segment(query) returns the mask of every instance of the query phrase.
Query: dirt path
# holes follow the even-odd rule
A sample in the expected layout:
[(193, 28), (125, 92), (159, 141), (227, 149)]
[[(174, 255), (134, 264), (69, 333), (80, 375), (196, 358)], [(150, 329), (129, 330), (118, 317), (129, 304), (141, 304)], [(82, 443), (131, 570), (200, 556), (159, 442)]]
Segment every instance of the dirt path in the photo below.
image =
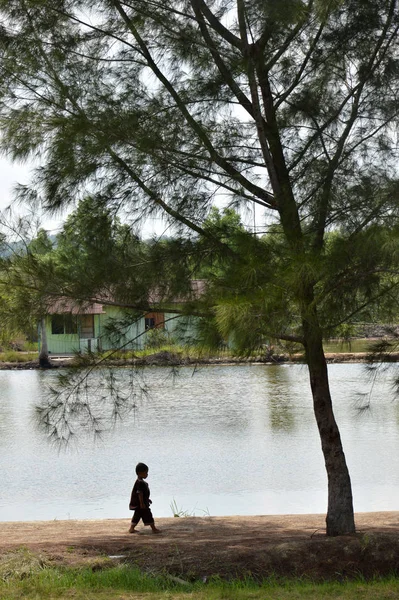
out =
[(399, 569), (399, 512), (357, 513), (356, 522), (358, 531), (357, 535), (328, 538), (324, 535), (324, 515), (301, 515), (234, 517), (201, 517), (157, 519), (157, 524), (162, 530), (162, 535), (153, 535), (151, 530), (142, 528), (138, 534), (127, 534), (129, 521), (116, 519), (86, 521), (6, 522), (0, 524), (0, 555), (23, 547), (39, 553), (48, 561), (57, 564), (91, 564), (97, 568), (104, 564), (103, 557), (132, 562), (151, 572), (165, 571), (185, 579), (202, 578), (216, 574), (226, 577), (251, 575), (262, 578), (272, 574), (281, 575), (309, 576), (313, 578), (336, 578), (362, 574), (366, 576), (391, 573)]

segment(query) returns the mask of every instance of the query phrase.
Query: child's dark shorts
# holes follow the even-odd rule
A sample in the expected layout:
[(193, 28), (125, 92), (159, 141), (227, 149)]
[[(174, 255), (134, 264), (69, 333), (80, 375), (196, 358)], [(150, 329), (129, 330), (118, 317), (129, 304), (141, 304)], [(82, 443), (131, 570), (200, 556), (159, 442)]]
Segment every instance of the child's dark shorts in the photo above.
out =
[(140, 519), (142, 519), (144, 524), (148, 526), (153, 524), (154, 523), (154, 519), (150, 508), (146, 507), (148, 508), (138, 508), (134, 509), (134, 513), (132, 517), (132, 523), (137, 524), (139, 523)]

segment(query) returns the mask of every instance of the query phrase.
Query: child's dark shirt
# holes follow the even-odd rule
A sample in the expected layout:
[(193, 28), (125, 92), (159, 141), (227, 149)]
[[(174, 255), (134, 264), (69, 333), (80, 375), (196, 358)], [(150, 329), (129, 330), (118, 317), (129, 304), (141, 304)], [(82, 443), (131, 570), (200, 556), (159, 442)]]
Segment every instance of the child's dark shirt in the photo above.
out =
[(134, 485), (131, 493), (131, 497), (129, 507), (130, 511), (140, 507), (139, 493), (143, 494), (142, 495), (143, 501), (146, 507), (149, 507), (150, 489), (147, 483), (142, 479), (137, 479)]

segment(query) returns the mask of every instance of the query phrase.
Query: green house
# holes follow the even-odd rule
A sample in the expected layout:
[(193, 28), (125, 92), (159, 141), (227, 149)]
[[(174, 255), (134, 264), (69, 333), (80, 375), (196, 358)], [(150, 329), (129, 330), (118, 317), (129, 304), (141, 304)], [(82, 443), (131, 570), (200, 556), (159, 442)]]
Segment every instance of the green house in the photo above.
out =
[(129, 316), (129, 312), (114, 304), (103, 304), (96, 302), (82, 306), (69, 299), (59, 299), (52, 303), (44, 320), (49, 355), (68, 355), (78, 352), (82, 353), (109, 350), (119, 348), (130, 350), (139, 350), (145, 347), (149, 330), (163, 330), (165, 339), (179, 343), (188, 343), (194, 339), (196, 334), (196, 319), (182, 316), (172, 312), (163, 312), (157, 311), (145, 313), (140, 316), (134, 315)]

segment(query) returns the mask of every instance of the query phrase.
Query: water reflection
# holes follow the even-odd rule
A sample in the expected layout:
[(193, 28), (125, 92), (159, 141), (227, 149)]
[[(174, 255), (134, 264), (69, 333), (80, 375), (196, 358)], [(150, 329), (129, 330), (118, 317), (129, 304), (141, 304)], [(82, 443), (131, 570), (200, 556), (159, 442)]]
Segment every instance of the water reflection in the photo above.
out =
[[(156, 516), (171, 516), (170, 504), (173, 499), (185, 510), (208, 509), (212, 515), (275, 513), (324, 512), (326, 504), (326, 479), (319, 439), (313, 413), (307, 370), (299, 365), (279, 366), (227, 366), (203, 367), (193, 376), (193, 369), (182, 368), (178, 377), (171, 378), (169, 369), (157, 368), (147, 369), (145, 373), (151, 392), (135, 400), (135, 409), (94, 443), (91, 436), (82, 438), (76, 446), (63, 453), (54, 451), (43, 432), (32, 426), (33, 407), (44, 394), (44, 384), (51, 384), (55, 374), (30, 371), (0, 372), (0, 428), (2, 434), (0, 520), (74, 518), (129, 517), (127, 504), (136, 462), (142, 460), (150, 465), (151, 486)], [(379, 382), (374, 389), (374, 402), (371, 413), (361, 419), (354, 409), (353, 399), (358, 391), (367, 392), (367, 385), (361, 365), (331, 365), (330, 377), (336, 413), (354, 486), (355, 508), (359, 510), (395, 510), (399, 489), (399, 406), (392, 402), (388, 382)], [(130, 377), (129, 371), (118, 372), (118, 378)]]
[(269, 421), (271, 428), (276, 431), (284, 431), (288, 433), (293, 431), (296, 427), (295, 412), (295, 408), (292, 402), (292, 395), (289, 390), (292, 389), (292, 382), (290, 378), (290, 370), (285, 368), (281, 368), (277, 365), (275, 365), (264, 371), (267, 380), (265, 383), (265, 389), (267, 392), (268, 403)]
[(9, 444), (9, 439), (12, 434), (13, 427), (12, 418), (12, 410), (10, 404), (11, 400), (10, 387), (9, 382), (7, 377), (3, 377), (5, 378), (0, 378), (0, 445), (3, 446)]

